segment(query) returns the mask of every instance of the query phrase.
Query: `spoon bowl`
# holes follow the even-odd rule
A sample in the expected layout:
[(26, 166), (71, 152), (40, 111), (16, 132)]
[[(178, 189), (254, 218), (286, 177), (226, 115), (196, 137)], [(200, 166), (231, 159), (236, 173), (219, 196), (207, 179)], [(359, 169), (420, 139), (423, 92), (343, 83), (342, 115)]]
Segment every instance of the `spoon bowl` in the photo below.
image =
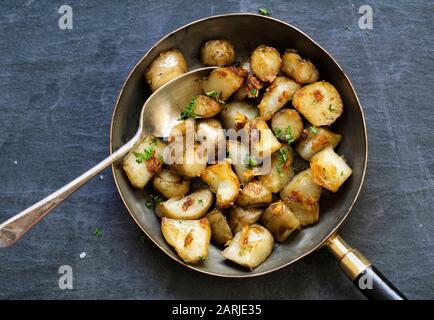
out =
[(203, 90), (201, 86), (200, 81), (210, 73), (215, 67), (205, 67), (188, 72), (170, 81), (154, 92), (145, 103), (142, 109), (141, 113), (138, 133), (145, 135), (150, 135), (158, 137), (167, 137), (170, 133), (171, 128), (179, 122), (180, 114), (194, 95), (203, 94)]

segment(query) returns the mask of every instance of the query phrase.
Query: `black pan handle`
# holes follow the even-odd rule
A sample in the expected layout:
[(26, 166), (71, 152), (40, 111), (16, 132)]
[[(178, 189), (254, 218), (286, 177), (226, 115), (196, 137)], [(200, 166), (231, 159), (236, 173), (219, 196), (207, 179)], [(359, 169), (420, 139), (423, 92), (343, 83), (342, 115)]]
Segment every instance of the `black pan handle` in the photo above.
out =
[(359, 252), (351, 247), (338, 235), (333, 235), (326, 243), (327, 247), (337, 259), (342, 269), (353, 282), (353, 283), (368, 299), (383, 300), (406, 300), (407, 298), (383, 275)]

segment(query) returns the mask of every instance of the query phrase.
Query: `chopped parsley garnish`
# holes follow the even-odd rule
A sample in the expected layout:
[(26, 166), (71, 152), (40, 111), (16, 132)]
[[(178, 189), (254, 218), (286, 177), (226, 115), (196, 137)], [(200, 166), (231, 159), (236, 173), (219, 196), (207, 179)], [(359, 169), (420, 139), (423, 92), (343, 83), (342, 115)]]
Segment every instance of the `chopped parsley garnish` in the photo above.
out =
[(283, 176), (284, 174), (282, 170), (282, 168), (285, 164), (287, 160), (287, 158), (288, 148), (283, 148), (278, 151), (278, 162), (276, 166), (276, 171), (280, 174), (278, 175)]
[(341, 171), (340, 174), (342, 176), (345, 174), (343, 173), (345, 172)]
[(271, 14), (268, 9), (264, 8), (259, 8), (258, 11), (259, 14), (267, 16), (271, 16)]
[(151, 196), (151, 198), (145, 202), (145, 206), (149, 209), (151, 209), (155, 207), (155, 205), (163, 201), (164, 200), (160, 197), (162, 196), (156, 195), (158, 196)]
[(153, 157), (154, 153), (154, 147), (157, 143), (157, 138), (153, 138), (150, 145), (149, 146), (145, 148), (143, 152), (133, 152), (136, 158), (136, 162), (139, 163), (141, 163), (148, 160)]
[(330, 111), (335, 111), (335, 109), (332, 104), (329, 104), (328, 109)]
[(204, 200), (200, 199), (198, 201), (199, 204), (203, 205), (203, 201)]
[(258, 164), (256, 160), (248, 154), (247, 154), (244, 159), (243, 162), (244, 166), (247, 168), (251, 169), (257, 166)]
[(283, 135), (284, 137), (287, 141), (289, 143), (293, 142), (295, 140), (293, 134), (292, 135), (292, 130), (290, 126), (286, 127), (284, 131), (284, 135)]
[(284, 139), (289, 143), (291, 143), (295, 141), (295, 139), (292, 133), (292, 131), (291, 126), (287, 126), (283, 131), (279, 128), (276, 128), (274, 132), (278, 138)]
[(316, 135), (318, 133), (318, 129), (314, 126), (311, 126), (310, 129), (311, 132)]
[(180, 120), (184, 120), (188, 118), (193, 118), (193, 119), (197, 118), (197, 115), (194, 114), (194, 109), (196, 105), (196, 102), (197, 100), (195, 96), (193, 96), (190, 101), (185, 107), (185, 109), (181, 112), (179, 121)]
[(94, 234), (96, 237), (100, 237), (102, 236), (102, 232), (101, 227), (100, 229), (99, 227), (95, 229)]
[(134, 152), (135, 158), (136, 156), (136, 161), (137, 163), (141, 163), (150, 159), (151, 157), (152, 159), (154, 148), (151, 146), (150, 146), (146, 148), (145, 149), (143, 153), (138, 152)]
[(251, 94), (256, 96), (257, 94), (257, 89), (255, 88), (250, 91)]
[(141, 235), (139, 238), (140, 243), (144, 244), (146, 239), (144, 235)]
[(215, 91), (209, 91), (211, 92), (206, 92), (206, 95), (210, 98), (212, 98), (218, 102), (222, 104), (226, 104), (225, 103), (224, 101), (220, 99), (221, 94)]

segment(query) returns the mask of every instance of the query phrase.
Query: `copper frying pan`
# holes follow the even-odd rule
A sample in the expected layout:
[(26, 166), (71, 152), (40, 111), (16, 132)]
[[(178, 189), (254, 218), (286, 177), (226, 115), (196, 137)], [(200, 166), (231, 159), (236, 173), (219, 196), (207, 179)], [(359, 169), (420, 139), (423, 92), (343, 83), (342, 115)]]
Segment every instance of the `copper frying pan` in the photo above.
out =
[(111, 126), (111, 152), (115, 151), (133, 136), (136, 131), (141, 108), (150, 93), (143, 76), (145, 69), (160, 52), (175, 47), (182, 51), (191, 70), (200, 67), (199, 50), (204, 41), (211, 39), (224, 38), (235, 44), (238, 60), (244, 60), (251, 49), (262, 43), (275, 47), (281, 51), (287, 48), (294, 48), (314, 63), (320, 71), (320, 78), (331, 82), (341, 94), (345, 108), (344, 114), (334, 125), (334, 129), (343, 135), (344, 139), (337, 148), (337, 153), (344, 154), (354, 173), (337, 194), (324, 193), (321, 198), (320, 207), (320, 219), (318, 223), (299, 232), (289, 241), (276, 247), (271, 256), (261, 265), (252, 271), (247, 271), (236, 267), (223, 259), (218, 248), (211, 246), (208, 259), (204, 264), (196, 266), (184, 264), (163, 239), (158, 218), (142, 204), (149, 198), (149, 192), (134, 189), (130, 184), (119, 163), (113, 165), (113, 175), (120, 195), (131, 216), (151, 240), (170, 257), (182, 264), (197, 271), (212, 275), (224, 277), (252, 277), (269, 273), (289, 265), (323, 246), (329, 249), (338, 260), (343, 270), (367, 298), (388, 299), (405, 299), (404, 295), (397, 290), (370, 262), (357, 251), (351, 248), (336, 232), (350, 212), (361, 190), (366, 170), (368, 147), (365, 120), (361, 106), (352, 84), (341, 68), (329, 53), (300, 30), (282, 21), (273, 18), (244, 13), (214, 16), (192, 22), (170, 33), (153, 46), (134, 67), (124, 84), (117, 101), (113, 114)]

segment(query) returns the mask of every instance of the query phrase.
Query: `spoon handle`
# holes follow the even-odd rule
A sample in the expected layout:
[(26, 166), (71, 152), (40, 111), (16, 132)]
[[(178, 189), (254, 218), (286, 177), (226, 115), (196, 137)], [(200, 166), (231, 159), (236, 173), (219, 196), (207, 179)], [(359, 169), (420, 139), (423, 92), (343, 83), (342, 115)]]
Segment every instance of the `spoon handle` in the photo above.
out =
[(137, 134), (134, 138), (120, 148), (98, 164), (61, 188), (43, 199), (4, 222), (0, 226), (0, 247), (7, 247), (13, 244), (25, 234), (31, 228), (62, 202), (69, 196), (92, 178), (117, 160), (124, 156), (131, 150), (138, 138)]

